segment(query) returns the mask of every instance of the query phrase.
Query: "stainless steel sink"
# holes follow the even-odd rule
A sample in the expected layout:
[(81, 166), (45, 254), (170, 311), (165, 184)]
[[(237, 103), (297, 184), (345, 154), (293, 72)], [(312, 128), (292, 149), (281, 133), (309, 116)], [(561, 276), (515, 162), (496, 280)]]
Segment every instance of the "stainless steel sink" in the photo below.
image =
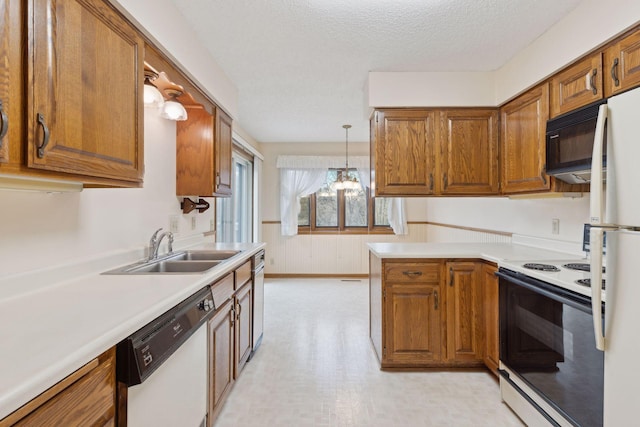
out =
[(201, 273), (214, 267), (220, 263), (220, 261), (181, 261), (167, 260), (159, 262), (140, 266), (140, 267), (129, 269), (126, 274), (159, 273)]
[(117, 268), (101, 274), (116, 275), (157, 274), (191, 274), (202, 273), (224, 262), (240, 252), (232, 250), (189, 250), (168, 254), (158, 259), (148, 261), (144, 261)]
[(225, 260), (239, 253), (241, 251), (229, 250), (188, 250), (177, 254), (170, 259), (175, 260), (198, 261), (213, 260)]

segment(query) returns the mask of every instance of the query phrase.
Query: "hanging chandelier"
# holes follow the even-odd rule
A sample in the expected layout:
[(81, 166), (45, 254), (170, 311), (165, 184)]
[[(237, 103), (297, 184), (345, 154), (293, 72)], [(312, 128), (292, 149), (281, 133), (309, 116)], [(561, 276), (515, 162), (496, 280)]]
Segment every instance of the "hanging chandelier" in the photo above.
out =
[(348, 124), (341, 126), (345, 129), (346, 137), (346, 143), (345, 170), (339, 170), (335, 181), (330, 186), (335, 190), (353, 190), (358, 189), (360, 185), (356, 177), (349, 177), (348, 152), (348, 131), (352, 126)]

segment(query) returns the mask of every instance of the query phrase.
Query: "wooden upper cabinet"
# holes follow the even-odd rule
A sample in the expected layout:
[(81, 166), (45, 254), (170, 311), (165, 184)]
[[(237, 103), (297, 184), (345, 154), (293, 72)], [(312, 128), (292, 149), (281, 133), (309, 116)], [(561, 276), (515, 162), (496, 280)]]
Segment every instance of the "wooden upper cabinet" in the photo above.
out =
[(219, 196), (230, 196), (232, 192), (232, 120), (225, 112), (218, 108), (216, 114), (216, 131), (215, 154), (215, 162), (216, 166), (215, 177), (215, 188), (214, 195)]
[(203, 108), (198, 106), (185, 106), (188, 116), (187, 120), (176, 122), (177, 141), (176, 146), (176, 195), (181, 196), (209, 196), (213, 194), (215, 185), (213, 172), (214, 168), (214, 135), (215, 117)]
[(602, 54), (598, 53), (581, 60), (568, 68), (557, 74), (551, 79), (550, 96), (550, 109), (551, 117), (555, 117), (604, 98), (603, 80)]
[(188, 116), (187, 120), (177, 122), (176, 175), (176, 195), (181, 196), (231, 196), (231, 154), (232, 150), (231, 119), (221, 109), (213, 108), (213, 115), (200, 105), (186, 105)]
[(640, 30), (635, 30), (634, 32), (620, 40), (605, 50), (604, 55), (604, 64), (605, 70), (608, 74), (605, 78), (605, 96), (611, 96), (637, 86), (640, 86)]
[(105, 2), (100, 0), (60, 0), (56, 1), (30, 0), (28, 4), (28, 78), (27, 91), (28, 167), (131, 182), (131, 186), (141, 183), (143, 174), (143, 40), (136, 30)]
[(550, 190), (550, 181), (545, 172), (546, 142), (545, 138), (547, 121), (549, 116), (549, 85), (545, 83), (529, 91), (503, 106), (501, 110), (501, 172), (502, 192), (507, 194)]
[(458, 362), (470, 362), (483, 360), (483, 345), (481, 332), (483, 326), (480, 306), (482, 293), (481, 280), (482, 264), (477, 262), (451, 262), (446, 265), (449, 275), (446, 287), (447, 321), (447, 359)]
[(421, 110), (377, 110), (372, 118), (375, 122), (375, 133), (372, 137), (371, 157), (372, 165), (372, 172), (375, 176), (374, 188), (376, 196), (422, 196), (434, 194), (436, 190), (436, 121), (437, 115), (435, 111)]
[(498, 183), (499, 178), (498, 159), (498, 113), (496, 109), (480, 110), (447, 110), (440, 113), (440, 129), (441, 179), (440, 188), (442, 194), (497, 194), (499, 190)]

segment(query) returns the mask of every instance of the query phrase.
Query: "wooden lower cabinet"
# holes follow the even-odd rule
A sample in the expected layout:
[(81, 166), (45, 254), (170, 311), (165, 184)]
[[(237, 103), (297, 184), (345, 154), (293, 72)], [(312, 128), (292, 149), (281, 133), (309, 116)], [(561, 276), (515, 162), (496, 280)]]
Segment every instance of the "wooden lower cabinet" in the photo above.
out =
[(5, 418), (0, 421), (0, 427), (11, 426), (114, 426), (116, 414), (115, 346), (107, 351)]
[(498, 268), (491, 264), (483, 264), (483, 304), (482, 311), (484, 315), (484, 342), (485, 346), (484, 357), (484, 362), (487, 367), (496, 374), (499, 366), (499, 281), (497, 276), (494, 276)]
[(252, 347), (252, 289), (251, 282), (247, 282), (237, 293), (235, 297), (235, 310), (236, 314), (235, 335), (236, 340), (235, 351), (235, 378), (237, 378), (244, 367), (251, 353)]
[(225, 399), (229, 393), (235, 380), (234, 371), (234, 358), (235, 344), (234, 333), (235, 317), (234, 300), (229, 300), (223, 307), (219, 308), (217, 312), (208, 324), (209, 344), (209, 362), (210, 366), (209, 371), (209, 401), (208, 418), (211, 426), (221, 409)]
[[(479, 260), (413, 259), (383, 259), (370, 255), (370, 337), (382, 368), (477, 367), (485, 365), (486, 337), (494, 340), (491, 345), (497, 347), (497, 324), (491, 333), (484, 333), (487, 327), (484, 276), (485, 263)], [(497, 307), (491, 313), (495, 315), (491, 321), (497, 322)]]
[(383, 366), (400, 364), (417, 365), (425, 363), (439, 363), (442, 358), (441, 329), (442, 329), (441, 314), (439, 303), (439, 284), (417, 283), (387, 283), (385, 287), (385, 341), (383, 353)]
[(480, 302), (482, 293), (481, 276), (482, 263), (465, 260), (464, 262), (450, 262), (446, 263), (448, 274), (446, 289), (447, 360), (451, 363), (458, 363), (478, 365), (482, 364), (483, 354), (482, 336), (481, 336), (483, 321)]

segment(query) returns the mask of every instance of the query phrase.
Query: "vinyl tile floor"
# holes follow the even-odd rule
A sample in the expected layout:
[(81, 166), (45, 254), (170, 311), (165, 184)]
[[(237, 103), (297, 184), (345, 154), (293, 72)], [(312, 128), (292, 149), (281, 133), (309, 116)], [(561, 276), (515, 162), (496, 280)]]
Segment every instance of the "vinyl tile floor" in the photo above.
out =
[(235, 384), (216, 422), (215, 427), (260, 426), (515, 426), (524, 425), (500, 399), (498, 381), (488, 371), (381, 372), (368, 335), (368, 280), (344, 281), (337, 279), (267, 279), (265, 285), (265, 324), (263, 341)]

